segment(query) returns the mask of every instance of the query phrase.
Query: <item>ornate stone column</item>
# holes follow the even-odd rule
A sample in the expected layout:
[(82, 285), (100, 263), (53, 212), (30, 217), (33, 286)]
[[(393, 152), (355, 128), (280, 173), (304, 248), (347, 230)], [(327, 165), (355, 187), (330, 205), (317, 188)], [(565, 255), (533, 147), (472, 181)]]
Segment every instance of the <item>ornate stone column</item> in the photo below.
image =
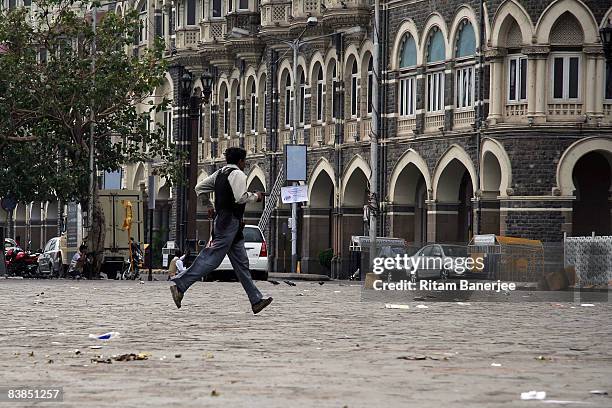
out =
[(488, 119), (491, 124), (496, 124), (502, 121), (504, 98), (503, 87), (506, 82), (504, 72), (504, 62), (507, 51), (502, 48), (494, 48), (486, 50), (486, 58), (489, 62), (490, 68), (490, 86), (489, 107), (490, 107)]

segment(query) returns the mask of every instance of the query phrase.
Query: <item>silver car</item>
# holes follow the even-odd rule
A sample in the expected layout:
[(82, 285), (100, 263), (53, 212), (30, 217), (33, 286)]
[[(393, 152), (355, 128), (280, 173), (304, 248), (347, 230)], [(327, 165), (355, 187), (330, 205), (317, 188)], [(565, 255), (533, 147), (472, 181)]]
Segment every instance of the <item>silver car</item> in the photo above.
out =
[(61, 246), (61, 237), (55, 237), (48, 241), (38, 259), (38, 273), (41, 275), (46, 275), (54, 277), (61, 277), (64, 273), (64, 263), (68, 261), (67, 259), (63, 259), (63, 252)]
[(467, 272), (466, 263), (470, 257), (468, 256), (467, 247), (458, 245), (436, 244), (431, 244), (422, 248), (411, 258), (412, 264), (410, 271), (411, 280), (416, 281), (422, 278), (435, 278), (446, 279), (452, 276), (462, 276)]

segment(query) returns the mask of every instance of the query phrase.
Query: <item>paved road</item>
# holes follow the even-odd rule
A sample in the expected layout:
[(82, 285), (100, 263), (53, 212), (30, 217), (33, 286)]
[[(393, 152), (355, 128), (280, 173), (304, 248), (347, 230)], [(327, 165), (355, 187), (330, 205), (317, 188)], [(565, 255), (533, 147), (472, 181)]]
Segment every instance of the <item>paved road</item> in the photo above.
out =
[[(612, 394), (612, 307), (609, 303), (586, 307), (549, 303), (428, 303), (428, 308), (403, 310), (385, 309), (382, 303), (360, 301), (360, 288), (346, 284), (298, 282), (296, 287), (259, 282), (259, 286), (276, 300), (262, 315), (253, 316), (241, 287), (235, 283), (196, 284), (187, 295), (181, 311), (174, 308), (165, 282), (85, 281), (32, 281), (0, 280), (0, 385), (62, 385), (65, 390), (64, 403), (53, 406), (80, 407), (426, 407), (502, 407), (545, 406), (539, 401), (520, 401), (520, 392), (532, 390), (547, 391), (549, 399), (588, 402), (566, 406), (612, 407), (611, 397), (589, 395), (590, 390), (603, 389)], [(111, 364), (91, 363), (92, 356), (152, 352), (147, 361), (115, 361)], [(87, 338), (89, 333), (101, 333), (113, 330), (120, 332), (121, 336), (104, 344), (101, 350), (90, 349), (96, 342)], [(431, 357), (426, 360), (409, 360), (420, 355)]]

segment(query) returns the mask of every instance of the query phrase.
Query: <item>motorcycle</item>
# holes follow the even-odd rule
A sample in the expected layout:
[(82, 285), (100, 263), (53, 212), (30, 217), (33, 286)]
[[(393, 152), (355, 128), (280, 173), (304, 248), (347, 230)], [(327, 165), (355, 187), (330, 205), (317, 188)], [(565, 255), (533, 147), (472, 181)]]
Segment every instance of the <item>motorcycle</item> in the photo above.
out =
[(14, 247), (8, 249), (5, 255), (5, 263), (7, 274), (10, 276), (20, 276), (26, 278), (34, 278), (38, 277), (38, 258), (40, 254), (27, 252), (18, 247)]

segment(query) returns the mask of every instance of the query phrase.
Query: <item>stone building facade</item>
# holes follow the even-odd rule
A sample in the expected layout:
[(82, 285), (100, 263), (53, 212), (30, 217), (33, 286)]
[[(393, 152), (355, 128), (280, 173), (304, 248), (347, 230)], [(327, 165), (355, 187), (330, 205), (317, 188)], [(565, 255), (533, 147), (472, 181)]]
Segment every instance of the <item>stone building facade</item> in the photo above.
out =
[[(153, 125), (165, 123), (169, 140), (187, 149), (197, 149), (198, 179), (211, 173), (224, 163), (222, 152), (229, 146), (243, 146), (249, 153), (248, 188), (270, 190), (283, 163), (283, 145), (290, 142), (292, 98), (298, 98), (297, 141), (308, 146), (309, 202), (299, 208), (299, 249), (303, 272), (326, 272), (317, 260), (322, 250), (333, 248), (335, 276), (346, 276), (353, 268), (348, 248), (351, 235), (362, 235), (366, 227), (363, 217), (372, 165), (379, 171), (379, 235), (400, 237), (416, 247), (426, 242), (467, 242), (474, 233), (491, 233), (559, 242), (565, 235), (612, 234), (612, 63), (607, 64), (598, 31), (612, 18), (609, 1), (562, 0), (533, 2), (515, 0), (459, 1), (381, 0), (381, 78), (373, 77), (372, 60), (373, 5), (366, 0), (261, 0), (181, 0), (177, 2), (145, 0), (137, 4), (118, 3), (117, 11), (137, 6), (144, 23), (136, 53), (156, 36), (165, 37), (171, 66), (165, 83), (154, 96), (172, 98), (172, 108), (151, 118)], [(157, 212), (153, 228), (166, 230), (170, 239), (176, 239), (189, 217), (196, 219), (196, 239), (208, 239), (209, 227), (202, 206), (186, 203), (184, 192), (161, 181), (157, 197), (165, 206)], [(273, 270), (288, 270), (290, 257), (289, 206), (276, 207), (267, 235)], [(307, 18), (318, 18), (318, 25), (307, 29), (304, 38), (314, 39), (300, 48), (296, 79), (292, 73), (292, 54), (283, 41), (295, 39), (306, 27)], [(369, 163), (371, 115), (379, 110), (381, 117), (378, 163)], [(144, 183), (148, 170), (143, 164), (127, 168), (123, 186), (134, 189)], [(201, 74), (207, 70), (215, 76), (209, 104), (196, 97), (202, 93)], [(256, 223), (264, 207), (260, 204), (247, 208), (247, 222)], [(379, 79), (381, 102), (372, 101), (371, 85)], [(356, 26), (362, 31), (331, 35)], [(182, 78), (191, 77), (188, 90)], [(293, 81), (300, 85), (294, 95)]]

